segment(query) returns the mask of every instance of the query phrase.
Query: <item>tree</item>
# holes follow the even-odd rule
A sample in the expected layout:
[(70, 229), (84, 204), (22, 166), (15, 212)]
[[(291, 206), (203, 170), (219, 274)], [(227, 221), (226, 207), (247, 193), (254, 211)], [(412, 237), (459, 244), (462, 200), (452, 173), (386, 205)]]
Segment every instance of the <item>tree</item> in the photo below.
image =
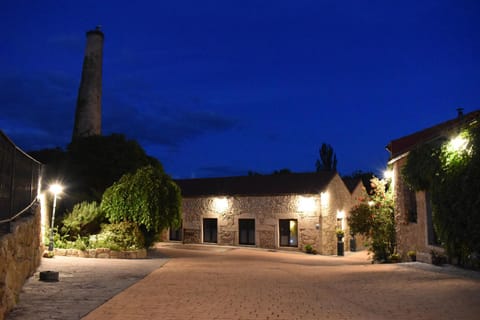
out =
[(28, 152), (46, 166), (42, 175), (43, 182), (50, 183), (58, 180), (68, 188), (68, 195), (60, 203), (59, 218), (67, 211), (72, 211), (75, 204), (85, 201), (96, 201), (100, 202), (103, 192), (124, 174), (134, 172), (139, 168), (151, 164), (157, 166), (161, 166), (159, 161), (147, 155), (138, 143), (133, 140), (127, 140), (123, 134), (114, 134), (107, 136), (93, 136), (75, 139), (65, 151), (59, 148)]
[(275, 170), (273, 171), (272, 175), (281, 175), (292, 174), (292, 171), (290, 169), (286, 168), (281, 168), (283, 169)]
[(361, 203), (353, 207), (347, 220), (351, 231), (355, 234), (361, 234), (367, 237), (370, 241), (368, 244), (369, 249), (373, 254), (373, 259), (377, 261), (389, 261), (396, 250), (396, 240), (393, 197), (392, 192), (389, 187), (388, 182), (375, 177), (371, 179), (372, 192), (368, 197), (361, 199)]
[(144, 234), (146, 239), (147, 246), (154, 242), (155, 236), (159, 234), (164, 229), (172, 226), (177, 228), (180, 224), (181, 218), (180, 212), (181, 202), (180, 190), (167, 174), (164, 173), (161, 167), (150, 165), (139, 169), (133, 174), (126, 174), (120, 178), (120, 180), (107, 189), (103, 195), (101, 204), (101, 208), (105, 213), (106, 217), (113, 223), (126, 222), (132, 222), (138, 225)]
[(139, 144), (133, 140), (127, 140), (124, 135), (118, 134), (113, 134), (108, 136), (92, 136), (75, 139), (67, 148), (70, 171), (70, 175), (74, 178), (77, 188), (83, 190), (88, 200), (100, 200), (105, 189), (110, 186), (122, 176), (126, 173), (133, 173), (139, 168), (152, 164), (152, 165), (161, 166), (158, 160), (148, 156)]
[(336, 171), (337, 167), (337, 160), (336, 155), (333, 150), (333, 148), (330, 144), (322, 143), (322, 145), (320, 149), (319, 150), (319, 154), (320, 158), (316, 160), (316, 170), (317, 172), (326, 171)]

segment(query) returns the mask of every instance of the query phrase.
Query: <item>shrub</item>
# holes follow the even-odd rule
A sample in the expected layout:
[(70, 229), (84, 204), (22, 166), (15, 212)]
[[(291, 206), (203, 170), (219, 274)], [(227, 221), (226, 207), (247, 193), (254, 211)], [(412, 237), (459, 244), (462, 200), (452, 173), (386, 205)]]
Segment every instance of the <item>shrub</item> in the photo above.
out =
[(369, 198), (363, 199), (361, 203), (353, 207), (347, 220), (351, 231), (354, 233), (362, 234), (368, 238), (368, 248), (373, 254), (373, 260), (380, 261), (388, 261), (395, 252), (396, 246), (396, 239), (394, 213), (393, 198), (391, 190), (388, 187), (388, 182), (377, 178), (371, 179), (372, 193)]
[(119, 222), (121, 223), (107, 224), (103, 224), (101, 233), (90, 237), (90, 246), (93, 248), (108, 248), (114, 250), (133, 250), (145, 248), (145, 238), (139, 227), (135, 223), (127, 222)]
[(63, 226), (60, 228), (61, 234), (67, 236), (68, 240), (72, 241), (80, 237), (98, 233), (100, 230), (101, 223), (105, 220), (105, 216), (97, 202), (81, 202), (73, 207), (72, 211), (65, 216), (62, 221)]

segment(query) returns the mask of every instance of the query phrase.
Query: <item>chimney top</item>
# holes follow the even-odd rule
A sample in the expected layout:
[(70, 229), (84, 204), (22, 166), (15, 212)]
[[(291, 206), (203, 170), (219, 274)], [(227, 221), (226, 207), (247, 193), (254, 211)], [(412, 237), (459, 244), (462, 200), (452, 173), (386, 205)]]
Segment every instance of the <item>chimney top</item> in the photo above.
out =
[(458, 107), (457, 109), (456, 107), (458, 118), (462, 118), (464, 114), (463, 113), (464, 108), (460, 107)]

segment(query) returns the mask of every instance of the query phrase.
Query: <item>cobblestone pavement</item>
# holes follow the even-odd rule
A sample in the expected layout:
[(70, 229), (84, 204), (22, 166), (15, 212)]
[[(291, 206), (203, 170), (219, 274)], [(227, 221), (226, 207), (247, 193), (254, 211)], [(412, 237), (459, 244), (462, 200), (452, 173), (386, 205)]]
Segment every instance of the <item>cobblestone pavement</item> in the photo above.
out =
[[(137, 281), (133, 286), (120, 288), (114, 278), (100, 284), (83, 274), (85, 283), (77, 284), (78, 288), (73, 290), (65, 286), (63, 294), (49, 300), (50, 286), (32, 293), (31, 281), (24, 287), (30, 301), (23, 301), (24, 294), (21, 295), (20, 310), (25, 310), (25, 304), (38, 311), (35, 318), (25, 318), (15, 311), (6, 319), (77, 319), (86, 314), (85, 309), (93, 310), (82, 320), (110, 319), (290, 319), (479, 319), (480, 309), (480, 276), (478, 272), (464, 271), (448, 266), (440, 267), (417, 263), (385, 264), (371, 264), (365, 252), (349, 253), (344, 257), (330, 257), (283, 251), (272, 252), (268, 250), (197, 245), (161, 244), (157, 250), (171, 259), (159, 269), (164, 260), (151, 260), (151, 274), (143, 264), (144, 272), (129, 283)], [(93, 274), (100, 273), (98, 280), (114, 273), (119, 266), (101, 261), (103, 272), (96, 265), (89, 271)], [(136, 271), (138, 261), (126, 260), (120, 262), (124, 269), (123, 277), (128, 277)], [(98, 299), (92, 293), (84, 295), (98, 286), (115, 297)], [(39, 306), (51, 303), (56, 304), (56, 308), (44, 309)], [(83, 264), (80, 260), (72, 270), (78, 270)], [(63, 312), (63, 316), (55, 317), (57, 312)], [(85, 303), (81, 312), (76, 308)]]
[(319, 319), (480, 319), (480, 278), (476, 272), (458, 271), (454, 268), (432, 266), (419, 263), (393, 264), (371, 264), (365, 252), (349, 254), (344, 257), (329, 257), (290, 252), (272, 252), (252, 249), (170, 245), (161, 247), (161, 252), (173, 258), (169, 262), (89, 314), (83, 320), (111, 319)]
[[(42, 258), (41, 265), (35, 274), (25, 284), (19, 297), (19, 302), (11, 312), (6, 316), (6, 320), (32, 320), (55, 319), (70, 320), (79, 319), (114, 296), (138, 281), (165, 263), (167, 259), (154, 252), (149, 259), (128, 260), (114, 259), (95, 259), (57, 256), (52, 259)], [(54, 271), (59, 272), (59, 282), (47, 282), (39, 281), (39, 271)]]

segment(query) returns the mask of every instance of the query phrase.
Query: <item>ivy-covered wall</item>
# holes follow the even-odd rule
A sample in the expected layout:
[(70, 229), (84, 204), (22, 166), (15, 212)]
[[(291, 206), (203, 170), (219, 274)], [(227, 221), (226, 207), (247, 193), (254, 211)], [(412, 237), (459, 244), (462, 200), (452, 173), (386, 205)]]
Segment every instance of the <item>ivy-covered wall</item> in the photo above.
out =
[(437, 246), (429, 245), (428, 240), (427, 201), (425, 191), (416, 192), (415, 196), (416, 202), (417, 221), (412, 223), (408, 213), (407, 202), (406, 185), (401, 172), (407, 161), (407, 157), (404, 157), (393, 163), (393, 174), (395, 215), (396, 231), (397, 249), (403, 260), (408, 260), (407, 251), (416, 251), (416, 258), (418, 261), (431, 263), (431, 254), (432, 250), (443, 253), (443, 249)]

